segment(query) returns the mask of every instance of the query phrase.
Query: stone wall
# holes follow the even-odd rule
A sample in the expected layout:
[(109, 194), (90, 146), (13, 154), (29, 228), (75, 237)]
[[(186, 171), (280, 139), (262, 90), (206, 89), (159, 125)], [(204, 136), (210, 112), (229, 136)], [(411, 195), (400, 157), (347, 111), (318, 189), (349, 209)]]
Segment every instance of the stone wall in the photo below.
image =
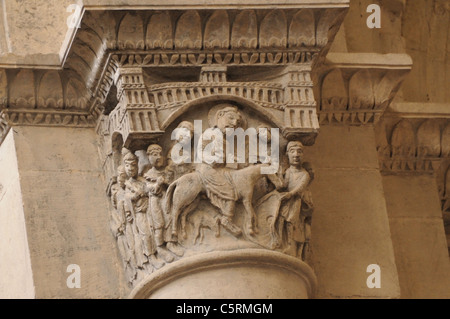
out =
[[(24, 222), (20, 226), (25, 228), (21, 234), (28, 236), (29, 256), (33, 270), (33, 279), (36, 287), (35, 298), (119, 298), (125, 294), (122, 281), (116, 279), (122, 276), (121, 269), (113, 238), (109, 230), (109, 222), (108, 203), (105, 197), (105, 183), (102, 176), (101, 164), (98, 158), (96, 135), (93, 130), (61, 128), (47, 129), (49, 128), (21, 127), (14, 131), (14, 145), (17, 150), (17, 160), (20, 173), (20, 184), (23, 201)], [(78, 264), (81, 270), (81, 289), (68, 289), (66, 282), (69, 275), (66, 268), (71, 264)]]
[[(307, 151), (305, 157), (315, 165), (315, 182), (312, 189), (317, 207), (313, 221), (311, 242), (314, 256), (314, 268), (318, 276), (319, 288), (319, 296), (325, 298), (400, 298), (400, 290), (383, 187), (376, 152), (373, 126), (356, 127), (334, 126), (326, 126), (321, 128), (316, 144)], [(367, 267), (372, 264), (378, 264), (381, 268), (381, 289), (369, 289), (366, 284)]]
[(0, 147), (0, 232), (2, 235), (2, 240), (0, 244), (0, 274), (0, 294), (1, 298), (32, 298), (36, 297), (30, 257), (29, 238), (26, 228), (22, 196), (14, 138), (14, 132), (11, 130), (7, 137)]

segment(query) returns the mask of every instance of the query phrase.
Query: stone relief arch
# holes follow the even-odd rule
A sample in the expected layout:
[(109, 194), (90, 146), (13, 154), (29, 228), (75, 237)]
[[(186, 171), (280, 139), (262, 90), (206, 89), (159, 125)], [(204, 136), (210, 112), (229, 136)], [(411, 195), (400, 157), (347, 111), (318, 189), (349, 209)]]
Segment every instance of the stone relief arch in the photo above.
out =
[(174, 112), (168, 116), (166, 120), (161, 124), (161, 128), (164, 130), (168, 127), (174, 122), (183, 114), (191, 109), (203, 104), (212, 102), (216, 101), (225, 103), (228, 101), (234, 104), (239, 104), (250, 109), (254, 111), (264, 119), (280, 129), (284, 127), (284, 123), (280, 120), (273, 114), (269, 111), (263, 107), (247, 99), (235, 96), (223, 95), (215, 95), (197, 99), (192, 101), (185, 104), (179, 108)]
[(338, 110), (342, 111), (347, 110), (348, 102), (349, 99), (348, 94), (348, 90), (341, 70), (335, 69), (326, 75), (323, 81), (322, 88), (322, 110)]
[(168, 12), (157, 12), (151, 16), (150, 21), (147, 26), (146, 41), (146, 45), (147, 49), (154, 49), (158, 48), (165, 49), (171, 49), (173, 46), (173, 31), (171, 18)]
[(349, 85), (349, 109), (373, 109), (375, 100), (373, 89), (373, 85), (370, 74), (368, 70), (361, 70), (354, 74), (350, 80)]
[(234, 21), (232, 29), (231, 46), (233, 48), (245, 48), (256, 49), (258, 44), (258, 26), (257, 19), (255, 11), (251, 10), (244, 10), (237, 15)]
[(315, 21), (314, 14), (311, 10), (307, 9), (302, 9), (295, 14), (290, 25), (289, 30), (289, 47), (314, 46), (316, 41), (315, 32)]

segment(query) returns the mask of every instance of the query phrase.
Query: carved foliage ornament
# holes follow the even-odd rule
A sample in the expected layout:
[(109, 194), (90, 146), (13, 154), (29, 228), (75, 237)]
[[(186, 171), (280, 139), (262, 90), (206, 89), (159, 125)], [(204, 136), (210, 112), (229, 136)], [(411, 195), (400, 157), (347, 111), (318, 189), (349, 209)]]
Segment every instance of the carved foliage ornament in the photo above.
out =
[(412, 59), (406, 54), (392, 54), (388, 55), (357, 53), (329, 53), (324, 64), (320, 66), (316, 76), (318, 85), (316, 95), (319, 101), (319, 124), (331, 124), (360, 125), (376, 123), (394, 98), (401, 84), (412, 67)]
[[(378, 132), (378, 152), (381, 165), (381, 170), (386, 173), (395, 172), (424, 172), (433, 173), (440, 167), (442, 160), (450, 157), (450, 125), (447, 120), (435, 119), (424, 120), (418, 119), (402, 119), (395, 122), (380, 125)], [(386, 132), (390, 132), (389, 136)]]

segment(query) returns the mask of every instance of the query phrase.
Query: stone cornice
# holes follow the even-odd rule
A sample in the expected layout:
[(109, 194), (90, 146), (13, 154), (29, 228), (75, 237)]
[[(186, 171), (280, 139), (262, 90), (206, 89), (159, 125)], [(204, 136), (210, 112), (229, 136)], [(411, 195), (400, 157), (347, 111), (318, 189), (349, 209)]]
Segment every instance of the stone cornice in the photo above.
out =
[(398, 117), (384, 117), (377, 127), (377, 146), (381, 171), (385, 174), (434, 174), (439, 170), (444, 162), (450, 158), (450, 120), (447, 118), (430, 118), (418, 117), (414, 118), (397, 116)]
[(420, 119), (421, 118), (437, 118), (435, 119), (443, 118), (450, 119), (450, 104), (446, 103), (429, 103), (407, 102), (394, 102), (389, 106), (384, 115), (384, 117), (414, 118)]
[[(269, 66), (285, 66), (291, 64), (311, 64), (318, 54), (326, 53), (348, 8), (348, 0), (312, 1), (285, 1), (266, 3), (255, 1), (248, 4), (244, 10), (240, 4), (227, 1), (201, 2), (191, 2), (187, 5), (177, 1), (154, 2), (150, 4), (140, 1), (138, 6), (131, 4), (125, 7), (117, 2), (91, 3), (85, 1), (81, 17), (81, 28), (68, 32), (66, 50), (61, 51), (60, 65), (56, 63), (53, 55), (37, 55), (15, 61), (11, 56), (0, 62), (0, 108), (3, 118), (11, 125), (53, 125), (93, 126), (108, 96), (117, 68), (129, 65), (145, 67), (200, 66), (204, 65)], [(165, 26), (172, 30), (168, 34), (162, 32)]]

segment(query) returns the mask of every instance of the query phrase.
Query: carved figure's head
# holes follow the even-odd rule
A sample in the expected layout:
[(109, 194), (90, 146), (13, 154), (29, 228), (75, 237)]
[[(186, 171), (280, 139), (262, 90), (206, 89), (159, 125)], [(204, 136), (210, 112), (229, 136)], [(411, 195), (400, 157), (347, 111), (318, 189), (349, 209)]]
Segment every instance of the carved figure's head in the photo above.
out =
[(287, 147), (286, 151), (289, 159), (289, 164), (295, 166), (301, 166), (302, 162), (303, 150), (304, 146), (303, 145), (300, 141), (290, 141), (287, 146)]
[(137, 177), (139, 169), (138, 164), (138, 159), (136, 155), (131, 152), (131, 151), (123, 147), (122, 152), (123, 158), (123, 162), (126, 174), (130, 177), (135, 178)]
[(120, 187), (123, 188), (125, 187), (125, 181), (126, 181), (128, 176), (127, 175), (125, 168), (122, 164), (121, 166), (118, 167), (117, 172), (117, 181)]
[(182, 144), (187, 144), (191, 142), (191, 138), (193, 137), (194, 133), (194, 126), (191, 122), (187, 121), (183, 121), (176, 127), (179, 129), (183, 129), (185, 130), (180, 130), (180, 133), (177, 141)]
[(217, 113), (216, 120), (217, 118), (217, 127), (224, 133), (225, 133), (227, 128), (230, 128), (235, 129), (241, 126), (242, 122), (242, 116), (236, 107), (231, 105), (225, 104), (224, 103), (224, 108), (220, 109)]
[(151, 144), (147, 149), (147, 153), (150, 165), (154, 167), (158, 168), (163, 166), (164, 159), (162, 153), (162, 148), (160, 145), (156, 144)]
[[(271, 141), (271, 133), (270, 128), (264, 125), (259, 125), (256, 129), (258, 135), (261, 141), (264, 141), (268, 143)], [(260, 130), (261, 128), (261, 132)]]

